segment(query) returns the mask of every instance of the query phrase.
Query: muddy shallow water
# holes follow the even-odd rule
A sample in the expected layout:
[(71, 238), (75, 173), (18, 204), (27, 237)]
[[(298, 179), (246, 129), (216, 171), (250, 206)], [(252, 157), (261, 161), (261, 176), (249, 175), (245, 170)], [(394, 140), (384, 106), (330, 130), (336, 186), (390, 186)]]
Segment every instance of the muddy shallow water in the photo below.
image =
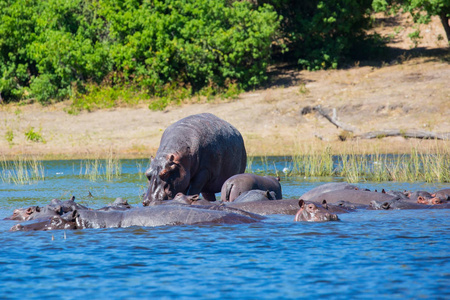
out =
[[(14, 221), (0, 221), (0, 237), (2, 251), (0, 257), (0, 299), (38, 299), (108, 298), (121, 299), (144, 298), (232, 298), (247, 299), (276, 298), (280, 299), (325, 297), (335, 299), (362, 298), (447, 298), (450, 292), (450, 254), (449, 250), (450, 210), (397, 210), (393, 211), (362, 211), (339, 215), (341, 222), (315, 223), (293, 223), (293, 216), (270, 216), (261, 223), (237, 225), (169, 226), (148, 228), (136, 227), (113, 229), (90, 229), (74, 231), (30, 232), (9, 232)], [(147, 164), (145, 160), (122, 160), (122, 176), (110, 181), (99, 178), (95, 181), (80, 177), (80, 161), (57, 161), (45, 163), (46, 180), (34, 184), (20, 185), (0, 182), (0, 219), (10, 215), (14, 208), (47, 203), (53, 198), (68, 199), (74, 194), (78, 201), (95, 208), (101, 207), (119, 197), (127, 198), (132, 205), (140, 205), (140, 196), (146, 188), (146, 178), (141, 175)], [(297, 197), (321, 183), (341, 180), (337, 178), (318, 179), (291, 177), (282, 177), (283, 194), (285, 198)], [(449, 185), (420, 183), (375, 183), (365, 182), (357, 185), (371, 189), (422, 190), (432, 191)], [(270, 163), (282, 171), (283, 159)], [(254, 163), (252, 169), (257, 172), (259, 166)], [(93, 198), (87, 197), (89, 190)]]

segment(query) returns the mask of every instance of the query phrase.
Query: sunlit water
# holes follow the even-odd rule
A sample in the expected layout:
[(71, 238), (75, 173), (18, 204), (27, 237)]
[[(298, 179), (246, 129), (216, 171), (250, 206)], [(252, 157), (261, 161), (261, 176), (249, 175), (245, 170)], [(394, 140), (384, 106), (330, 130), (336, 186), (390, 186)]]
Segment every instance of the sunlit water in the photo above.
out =
[[(9, 232), (14, 221), (0, 221), (0, 299), (85, 299), (182, 298), (259, 299), (263, 298), (290, 299), (304, 298), (363, 299), (449, 299), (450, 267), (449, 210), (399, 210), (393, 211), (362, 211), (340, 215), (341, 222), (315, 223), (293, 223), (293, 216), (270, 216), (261, 223), (240, 225), (137, 227), (114, 229), (90, 229), (74, 231), (30, 232)], [(10, 215), (13, 208), (47, 204), (53, 197), (65, 200), (75, 195), (77, 200), (94, 208), (102, 207), (119, 196), (138, 206), (146, 186), (146, 178), (142, 176), (148, 162), (144, 160), (123, 160), (122, 175), (110, 182), (100, 178), (96, 182), (80, 177), (80, 161), (45, 162), (46, 177), (45, 181), (23, 186), (0, 182), (0, 219)], [(283, 197), (289, 198), (297, 197), (321, 183), (341, 180), (337, 178), (318, 179), (282, 177)], [(418, 183), (375, 183), (365, 182), (357, 185), (371, 189), (420, 190), (432, 191), (449, 185)], [(281, 158), (270, 163), (281, 171), (287, 165)], [(252, 171), (264, 168), (253, 162)], [(89, 190), (94, 198), (87, 197)]]

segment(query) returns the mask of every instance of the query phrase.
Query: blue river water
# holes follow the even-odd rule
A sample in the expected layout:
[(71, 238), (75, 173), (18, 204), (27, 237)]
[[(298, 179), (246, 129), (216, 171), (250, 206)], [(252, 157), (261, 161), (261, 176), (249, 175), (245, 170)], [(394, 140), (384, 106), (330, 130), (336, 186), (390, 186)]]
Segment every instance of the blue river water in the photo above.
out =
[[(222, 225), (139, 227), (112, 229), (89, 229), (73, 231), (9, 232), (15, 221), (0, 220), (1, 251), (0, 258), (0, 299), (223, 299), (406, 299), (450, 299), (450, 210), (430, 210), (360, 211), (339, 215), (341, 222), (313, 223), (293, 223), (293, 216), (272, 215), (260, 223), (237, 225)], [(146, 178), (142, 175), (149, 161), (143, 160), (122, 160), (122, 175), (110, 181), (100, 178), (94, 181), (80, 175), (80, 161), (45, 161), (45, 180), (25, 185), (17, 185), (0, 181), (0, 219), (12, 214), (14, 208), (47, 204), (53, 197), (65, 200), (75, 194), (77, 201), (94, 208), (102, 207), (119, 196), (138, 206), (141, 202), (140, 197), (146, 188)], [(341, 178), (315, 178), (281, 177), (284, 198), (294, 198), (323, 183), (342, 180)], [(437, 183), (364, 182), (356, 184), (370, 189), (421, 190), (434, 191), (449, 185)], [(272, 165), (281, 170), (285, 164), (282, 159), (274, 159)], [(259, 166), (254, 162), (252, 169), (257, 172)]]

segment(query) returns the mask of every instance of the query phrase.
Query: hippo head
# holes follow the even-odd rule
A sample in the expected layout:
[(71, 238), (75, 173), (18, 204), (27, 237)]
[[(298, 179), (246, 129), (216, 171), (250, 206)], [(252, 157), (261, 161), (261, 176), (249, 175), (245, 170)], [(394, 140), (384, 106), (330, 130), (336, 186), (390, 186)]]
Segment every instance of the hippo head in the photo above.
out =
[(339, 220), (338, 216), (334, 214), (330, 214), (327, 209), (327, 204), (325, 199), (322, 204), (324, 206), (317, 205), (313, 203), (307, 203), (302, 199), (300, 199), (299, 202), (300, 209), (297, 213), (294, 220), (295, 221), (321, 222), (330, 221), (337, 221)]
[(443, 204), (443, 202), (440, 198), (436, 197), (432, 197), (432, 198), (420, 196), (417, 199), (417, 203), (421, 204), (434, 205)]
[(143, 205), (148, 206), (151, 202), (161, 200), (168, 200), (173, 199), (178, 192), (186, 193), (188, 188), (190, 179), (185, 168), (184, 168), (179, 156), (175, 154), (171, 154), (165, 157), (158, 157), (152, 160), (150, 167), (145, 173), (149, 181), (149, 185), (148, 190), (143, 199)]

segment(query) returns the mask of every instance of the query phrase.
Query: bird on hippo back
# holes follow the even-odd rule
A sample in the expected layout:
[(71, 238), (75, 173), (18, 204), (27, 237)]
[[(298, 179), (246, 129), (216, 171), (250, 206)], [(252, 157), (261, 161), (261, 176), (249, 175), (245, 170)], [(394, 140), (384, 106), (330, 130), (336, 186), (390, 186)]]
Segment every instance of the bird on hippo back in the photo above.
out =
[(169, 126), (164, 132), (157, 153), (146, 173), (149, 182), (149, 186), (143, 200), (143, 205), (148, 206), (154, 201), (171, 200), (180, 192), (186, 195), (193, 195), (201, 193), (206, 200), (215, 201), (215, 193), (219, 192), (225, 180), (234, 175), (245, 171), (247, 157), (243, 139), (238, 130), (227, 122), (209, 113), (204, 113), (186, 117)]

